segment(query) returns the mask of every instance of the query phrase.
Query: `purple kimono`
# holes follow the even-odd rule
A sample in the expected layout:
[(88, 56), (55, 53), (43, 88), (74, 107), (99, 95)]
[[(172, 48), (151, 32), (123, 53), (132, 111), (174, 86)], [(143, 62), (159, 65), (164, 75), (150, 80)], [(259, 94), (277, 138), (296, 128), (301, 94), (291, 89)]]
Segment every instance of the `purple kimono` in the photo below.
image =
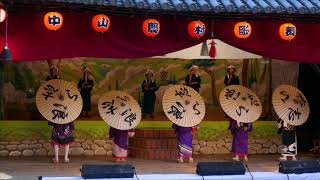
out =
[(252, 124), (250, 123), (240, 123), (240, 127), (238, 127), (237, 122), (236, 120), (230, 119), (229, 129), (231, 132), (233, 136), (233, 138), (231, 152), (232, 153), (236, 155), (241, 155), (243, 156), (248, 154), (248, 132), (252, 130)]
[(51, 139), (52, 141), (51, 143), (54, 145), (64, 146), (72, 144), (74, 141), (73, 131), (74, 129), (74, 123), (72, 122), (65, 124), (57, 124), (50, 122), (48, 124), (54, 127), (53, 128)]
[(109, 138), (113, 139), (114, 143), (113, 150), (113, 157), (116, 158), (127, 158), (128, 144), (128, 137), (129, 132), (131, 132), (134, 130), (119, 130), (115, 128), (111, 127), (110, 126), (109, 133)]
[(192, 131), (193, 127), (183, 127), (176, 124), (173, 124), (172, 127), (175, 131), (178, 142), (179, 153), (179, 157), (185, 158), (189, 158), (192, 157), (192, 142), (193, 136)]

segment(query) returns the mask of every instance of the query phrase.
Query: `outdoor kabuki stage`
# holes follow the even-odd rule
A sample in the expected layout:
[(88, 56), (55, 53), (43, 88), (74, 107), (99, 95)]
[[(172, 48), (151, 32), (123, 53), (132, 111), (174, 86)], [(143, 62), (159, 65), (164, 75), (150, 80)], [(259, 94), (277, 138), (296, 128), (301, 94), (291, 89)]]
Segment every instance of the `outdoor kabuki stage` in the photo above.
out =
[(152, 180), (320, 180), (320, 71), (320, 0), (44, 0), (39, 1), (31, 0), (0, 0), (0, 100), (0, 180), (72, 180), (95, 179)]

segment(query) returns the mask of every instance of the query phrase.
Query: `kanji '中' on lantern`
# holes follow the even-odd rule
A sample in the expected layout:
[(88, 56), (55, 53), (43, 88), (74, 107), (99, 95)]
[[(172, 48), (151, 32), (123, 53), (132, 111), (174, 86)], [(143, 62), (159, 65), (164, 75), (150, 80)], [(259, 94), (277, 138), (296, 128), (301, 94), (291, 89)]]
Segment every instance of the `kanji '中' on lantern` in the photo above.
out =
[(160, 25), (159, 21), (158, 21), (155, 19), (148, 19), (143, 22), (143, 27), (142, 25), (143, 32), (146, 36), (153, 37), (159, 34), (160, 32)]
[(101, 14), (99, 14), (95, 16), (92, 19), (92, 28), (97, 32), (103, 33), (103, 32), (107, 31), (110, 27), (111, 23), (110, 25), (110, 19), (107, 15)]
[(63, 17), (60, 13), (56, 12), (48, 12), (44, 17), (44, 23), (47, 29), (56, 31), (57, 30), (61, 28), (63, 24)]
[(279, 33), (280, 37), (284, 40), (290, 41), (295, 38), (297, 30), (295, 25), (294, 25), (290, 23), (284, 23), (286, 24), (282, 24), (279, 29)]
[(0, 11), (0, 23), (4, 21), (7, 15), (7, 14), (5, 10), (1, 8)]
[(202, 37), (205, 33), (205, 24), (201, 21), (193, 21), (188, 24), (188, 32), (189, 36), (193, 37), (194, 38), (198, 38)]
[(246, 22), (238, 22), (234, 27), (234, 33), (237, 38), (244, 39), (248, 38), (251, 34), (252, 30), (250, 23)]

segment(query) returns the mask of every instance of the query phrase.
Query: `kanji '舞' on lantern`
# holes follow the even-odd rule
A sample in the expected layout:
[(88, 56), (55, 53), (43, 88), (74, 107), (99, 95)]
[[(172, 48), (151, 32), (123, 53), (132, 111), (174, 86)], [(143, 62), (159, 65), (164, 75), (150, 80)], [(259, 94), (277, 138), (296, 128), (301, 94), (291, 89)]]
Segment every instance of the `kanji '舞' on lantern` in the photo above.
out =
[(189, 36), (193, 37), (194, 38), (199, 38), (203, 36), (204, 36), (205, 32), (205, 24), (201, 21), (193, 21), (188, 24), (188, 32)]
[(155, 19), (148, 19), (143, 22), (143, 27), (142, 25), (143, 32), (146, 36), (153, 37), (159, 34), (160, 32), (160, 25), (159, 21), (158, 21)]
[(234, 33), (236, 37), (241, 39), (245, 39), (249, 37), (250, 37), (252, 30), (250, 23), (246, 22), (238, 22), (234, 27)]
[(282, 24), (279, 29), (279, 33), (280, 37), (284, 40), (290, 41), (295, 38), (297, 30), (295, 25), (294, 25), (290, 23), (284, 23), (286, 24)]
[(103, 33), (107, 31), (110, 27), (111, 23), (110, 22), (110, 18), (107, 16), (103, 14), (99, 14), (95, 16), (92, 19), (92, 28), (97, 32)]
[(60, 13), (56, 12), (48, 12), (44, 17), (44, 23), (47, 29), (56, 31), (57, 30), (61, 28), (63, 24), (63, 17)]

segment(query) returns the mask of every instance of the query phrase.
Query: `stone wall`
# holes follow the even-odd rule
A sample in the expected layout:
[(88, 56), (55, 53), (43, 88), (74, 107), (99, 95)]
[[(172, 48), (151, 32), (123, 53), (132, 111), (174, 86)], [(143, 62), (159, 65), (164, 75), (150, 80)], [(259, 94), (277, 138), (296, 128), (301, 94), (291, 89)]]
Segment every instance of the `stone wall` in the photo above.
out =
[[(35, 156), (53, 156), (54, 152), (50, 143), (50, 141), (46, 140), (26, 140), (24, 141), (20, 141), (0, 142), (0, 157), (4, 157)], [(75, 144), (71, 148), (70, 152), (71, 156), (111, 156), (112, 154), (111, 147), (112, 149), (112, 140), (94, 140), (76, 139)], [(231, 136), (223, 139), (210, 140), (206, 141), (202, 140), (193, 140), (193, 144), (194, 154), (198, 155), (223, 154), (228, 154), (231, 146)], [(276, 137), (265, 139), (249, 139), (249, 154), (267, 154), (278, 153), (278, 147), (280, 144), (280, 138)], [(60, 148), (60, 155), (63, 155), (64, 148)]]
[[(54, 154), (53, 149), (51, 145), (49, 140), (27, 140), (23, 141), (0, 142), (0, 157), (4, 157), (8, 156), (12, 157), (27, 156), (53, 156)], [(70, 151), (71, 156), (93, 156), (106, 155), (111, 156), (112, 154), (111, 147), (112, 149), (112, 140), (93, 140), (76, 139), (75, 143), (71, 146)], [(62, 155), (64, 154), (64, 148), (61, 148), (59, 154)]]
[[(193, 146), (194, 154), (203, 154), (207, 155), (214, 154), (225, 154), (230, 153), (230, 151), (232, 143), (232, 139), (230, 138), (224, 138), (226, 139), (207, 140), (209, 141), (199, 140), (201, 141), (195, 140), (193, 140)], [(276, 137), (272, 137), (274, 138), (262, 139), (249, 139), (249, 154), (273, 154), (278, 153), (278, 147), (280, 146), (281, 142), (280, 138)]]

